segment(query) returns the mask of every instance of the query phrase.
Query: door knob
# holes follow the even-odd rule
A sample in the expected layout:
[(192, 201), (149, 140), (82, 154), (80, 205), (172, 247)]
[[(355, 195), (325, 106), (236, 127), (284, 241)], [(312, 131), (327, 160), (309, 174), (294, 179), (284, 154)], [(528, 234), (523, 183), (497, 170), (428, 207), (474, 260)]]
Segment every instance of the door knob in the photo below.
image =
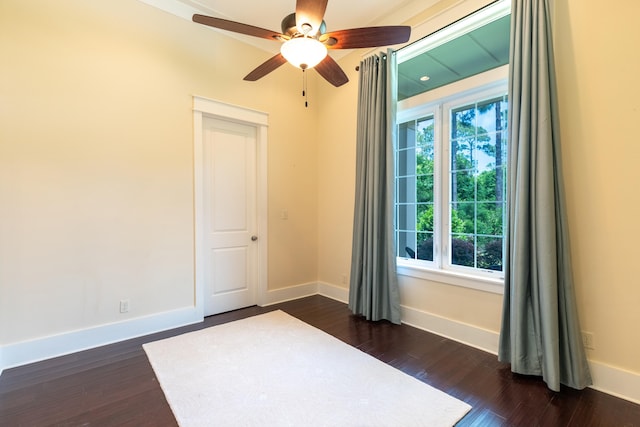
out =
[(252, 237), (251, 235), (251, 240), (254, 241), (258, 240), (258, 236), (254, 235)]

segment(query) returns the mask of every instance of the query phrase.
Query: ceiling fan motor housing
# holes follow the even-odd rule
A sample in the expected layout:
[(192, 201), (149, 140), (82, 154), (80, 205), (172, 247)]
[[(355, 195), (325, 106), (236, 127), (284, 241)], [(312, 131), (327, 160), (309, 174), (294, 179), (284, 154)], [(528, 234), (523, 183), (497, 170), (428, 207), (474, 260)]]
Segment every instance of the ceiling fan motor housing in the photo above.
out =
[[(282, 33), (292, 38), (298, 36), (302, 35), (298, 29), (296, 22), (296, 13), (291, 13), (284, 18), (281, 23), (281, 29)], [(324, 20), (323, 20), (317, 33), (316, 37), (325, 33), (326, 31), (326, 25)]]

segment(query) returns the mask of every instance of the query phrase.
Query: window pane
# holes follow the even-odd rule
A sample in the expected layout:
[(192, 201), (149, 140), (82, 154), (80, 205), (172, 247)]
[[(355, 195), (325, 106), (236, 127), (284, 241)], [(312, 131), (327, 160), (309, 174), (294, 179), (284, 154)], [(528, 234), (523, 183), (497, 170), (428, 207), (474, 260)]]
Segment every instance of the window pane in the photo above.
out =
[(506, 166), (507, 162), (507, 135), (506, 131), (502, 131), (500, 139), (500, 144), (497, 145), (499, 151), (496, 156), (496, 165), (498, 166), (501, 164)]
[(478, 237), (478, 268), (480, 268), (498, 271), (503, 271), (503, 239), (498, 237)]
[(495, 256), (502, 256), (502, 243), (504, 220), (504, 202), (506, 187), (506, 132), (504, 128), (506, 124), (506, 105), (504, 96), (451, 110), (452, 129), (450, 143), (452, 156), (450, 177), (451, 263), (455, 265), (487, 269), (502, 269), (501, 263), (495, 263)]
[(476, 149), (474, 153), (475, 164), (477, 173), (481, 173), (488, 170), (495, 168), (496, 146), (495, 135), (491, 134), (479, 136), (476, 145)]
[(451, 132), (451, 138), (457, 140), (465, 140), (469, 138), (474, 138), (476, 133), (475, 131), (476, 113), (475, 107), (466, 107), (453, 111), (452, 115)]
[(499, 130), (500, 122), (496, 127), (496, 117), (500, 117), (495, 104), (500, 102), (492, 99), (491, 101), (485, 101), (477, 105), (478, 119), (478, 134), (494, 133)]
[(497, 189), (498, 191), (496, 199), (498, 201), (506, 201), (506, 185), (507, 181), (506, 166), (504, 166), (496, 170), (497, 177), (501, 180), (497, 184)]
[(422, 203), (429, 202), (433, 202), (434, 198), (434, 179), (433, 175), (426, 175), (422, 176), (417, 176), (417, 202)]
[(506, 130), (508, 126), (508, 122), (507, 120), (508, 116), (507, 111), (508, 113), (508, 102), (506, 94), (501, 100), (499, 105), (500, 105), (501, 126), (502, 130)]
[(473, 151), (474, 142), (473, 138), (467, 138), (465, 139), (453, 140), (451, 143), (451, 168), (453, 171), (460, 170), (473, 170), (474, 166)]
[(417, 121), (418, 132), (417, 135), (417, 145), (415, 155), (415, 173), (418, 177), (417, 200), (420, 202), (428, 202), (433, 201), (433, 184), (434, 162), (434, 144), (433, 117), (428, 117)]
[(474, 267), (474, 256), (475, 246), (472, 236), (467, 236), (457, 235), (452, 237), (451, 244), (451, 263), (454, 265)]
[(403, 123), (398, 125), (398, 142), (398, 149), (403, 149), (410, 148), (415, 146), (415, 124), (414, 120), (409, 122)]
[(498, 133), (506, 129), (507, 108), (507, 104), (503, 97), (477, 103), (478, 130), (478, 134), (489, 133), (493, 134)]
[(498, 190), (496, 176), (496, 169), (488, 169), (478, 174), (477, 181), (478, 182), (477, 189), (477, 201), (494, 201), (498, 200), (497, 192)]
[(429, 157), (419, 152), (417, 154), (415, 158), (415, 170), (418, 175), (433, 174), (434, 170), (433, 147), (431, 147), (431, 156)]
[(434, 131), (434, 121), (433, 116), (429, 116), (424, 118), (417, 121), (417, 133), (416, 140), (418, 146), (427, 151), (423, 152), (423, 154), (432, 159), (433, 157)]
[(418, 250), (416, 255), (417, 259), (433, 261), (433, 233), (418, 233)]
[(475, 181), (471, 171), (463, 171), (459, 172), (455, 172), (451, 174), (451, 192), (452, 202), (474, 201), (476, 197), (475, 194)]
[(427, 204), (419, 204), (417, 207), (418, 218), (417, 223), (417, 230), (421, 231), (425, 231), (434, 232), (434, 205), (431, 203)]
[(396, 256), (406, 258), (415, 258), (416, 238), (416, 232), (400, 231), (397, 234), (397, 248), (398, 252)]
[(460, 233), (475, 234), (475, 203), (464, 202), (462, 203), (451, 203), (451, 233)]
[(406, 176), (415, 174), (416, 166), (415, 148), (410, 148), (410, 149), (397, 150), (397, 170), (396, 172), (398, 176)]
[(413, 203), (408, 205), (398, 205), (397, 210), (397, 226), (399, 230), (415, 230), (416, 224), (416, 207)]
[(397, 198), (398, 202), (403, 203), (415, 203), (416, 193), (416, 179), (413, 175), (408, 177), (401, 177), (397, 179)]
[(492, 203), (477, 203), (477, 218), (476, 233), (480, 234), (496, 236), (503, 236), (503, 203)]

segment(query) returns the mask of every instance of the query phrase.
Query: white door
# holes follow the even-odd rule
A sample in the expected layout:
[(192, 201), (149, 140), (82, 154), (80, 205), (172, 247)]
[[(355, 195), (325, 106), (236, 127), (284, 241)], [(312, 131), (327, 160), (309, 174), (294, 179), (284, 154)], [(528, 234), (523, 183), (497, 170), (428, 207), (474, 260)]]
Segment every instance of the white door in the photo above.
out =
[(211, 315), (256, 304), (258, 274), (257, 215), (257, 205), (256, 158), (257, 152), (256, 127), (207, 117), (203, 117), (204, 180), (203, 184), (204, 196), (205, 265), (204, 274), (205, 288), (204, 315)]

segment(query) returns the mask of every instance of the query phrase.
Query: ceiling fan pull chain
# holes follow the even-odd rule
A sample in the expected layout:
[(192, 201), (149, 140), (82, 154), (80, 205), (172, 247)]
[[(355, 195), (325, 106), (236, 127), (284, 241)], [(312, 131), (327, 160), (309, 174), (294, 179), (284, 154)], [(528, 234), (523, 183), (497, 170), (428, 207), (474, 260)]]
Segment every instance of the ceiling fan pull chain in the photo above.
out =
[(305, 108), (308, 108), (308, 104), (307, 85), (307, 79), (306, 74), (304, 69), (302, 70), (303, 74), (303, 85), (302, 96), (304, 97), (305, 101)]

